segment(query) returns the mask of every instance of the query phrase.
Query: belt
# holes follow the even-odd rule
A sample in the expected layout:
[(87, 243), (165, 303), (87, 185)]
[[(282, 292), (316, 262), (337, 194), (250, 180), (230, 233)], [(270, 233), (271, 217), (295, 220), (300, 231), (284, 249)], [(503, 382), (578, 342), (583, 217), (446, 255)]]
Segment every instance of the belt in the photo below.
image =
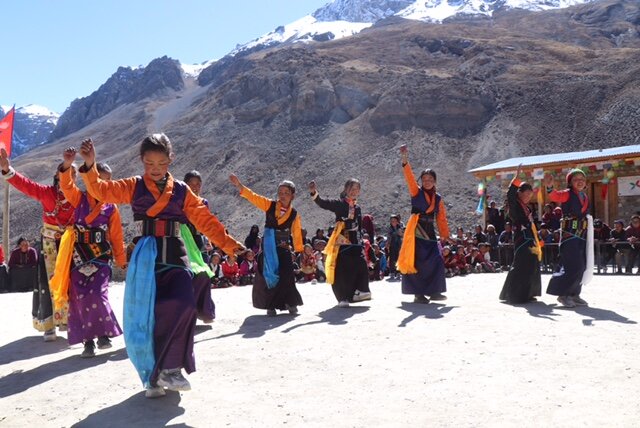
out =
[(580, 220), (576, 218), (563, 218), (561, 221), (561, 229), (564, 231), (583, 231), (587, 229), (588, 224), (586, 219), (582, 219)]
[(100, 243), (104, 242), (106, 237), (103, 229), (94, 228), (82, 230), (76, 227), (75, 231), (76, 237), (76, 243), (82, 243), (87, 244)]
[(136, 231), (138, 236), (172, 237), (181, 237), (180, 227), (181, 223), (177, 221), (157, 219), (148, 219), (135, 221)]

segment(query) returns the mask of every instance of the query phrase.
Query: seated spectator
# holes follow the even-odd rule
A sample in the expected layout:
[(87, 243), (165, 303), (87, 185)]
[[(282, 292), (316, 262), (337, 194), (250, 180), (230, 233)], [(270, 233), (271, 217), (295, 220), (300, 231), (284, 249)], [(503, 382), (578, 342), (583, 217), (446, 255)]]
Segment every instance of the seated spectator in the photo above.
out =
[(593, 223), (594, 229), (594, 248), (598, 272), (602, 271), (607, 272), (607, 266), (610, 261), (614, 260), (615, 256), (615, 250), (609, 243), (611, 230), (609, 226), (604, 223), (601, 219), (595, 219)]
[(465, 250), (463, 246), (459, 245), (457, 247), (455, 255), (456, 265), (460, 274), (465, 275), (471, 272), (471, 266), (467, 263)]
[(510, 222), (506, 222), (504, 231), (500, 234), (499, 239), (499, 252), (500, 256), (499, 258), (499, 262), (503, 269), (508, 269), (511, 265), (513, 261), (514, 252), (513, 245), (513, 235), (512, 226)]
[(212, 278), (212, 288), (222, 288), (221, 281), (223, 277), (221, 263), (221, 255), (217, 252), (213, 252), (210, 258), (209, 266), (213, 272), (214, 276)]
[(316, 260), (315, 255), (313, 252), (313, 247), (309, 244), (305, 244), (304, 247), (303, 253), (300, 254), (299, 261), (300, 270), (302, 274), (302, 280), (306, 282), (309, 281), (317, 282), (316, 275)]
[(381, 280), (385, 275), (387, 268), (387, 261), (385, 253), (381, 249), (381, 248), (378, 244), (374, 244), (373, 246), (374, 253), (377, 260), (374, 269), (374, 280)]
[(244, 260), (240, 263), (239, 268), (239, 279), (240, 285), (248, 285), (252, 284), (257, 268), (257, 262), (255, 259), (255, 254), (252, 250), (248, 249), (244, 255)]
[(17, 291), (21, 292), (32, 291), (37, 284), (38, 254), (35, 248), (31, 247), (29, 243), (26, 239), (21, 237), (18, 241), (18, 247), (11, 252), (9, 263), (9, 276), (6, 282), (11, 285), (12, 291)]
[(484, 261), (484, 257), (480, 253), (479, 248), (473, 246), (468, 253), (465, 258), (466, 262), (470, 267), (470, 273), (479, 273), (483, 272), (482, 265), (481, 265)]
[(553, 215), (552, 208), (550, 204), (545, 204), (543, 208), (543, 212), (541, 220), (544, 223), (548, 225), (551, 221), (553, 219)]
[(328, 242), (328, 238), (324, 235), (324, 229), (318, 228), (315, 235), (311, 238), (311, 244), (315, 249), (315, 244), (317, 241), (321, 241)]
[(239, 267), (236, 261), (236, 255), (228, 255), (226, 260), (222, 262), (221, 266), (223, 275), (222, 282), (224, 282), (226, 286), (235, 286), (239, 285)]
[(610, 237), (609, 241), (616, 252), (614, 256), (616, 264), (616, 273), (623, 273), (623, 268), (626, 264), (627, 256), (629, 251), (629, 247), (624, 227), (624, 223), (621, 219), (614, 221), (614, 229), (610, 233)]
[(326, 277), (324, 265), (326, 260), (326, 256), (323, 252), (326, 246), (326, 242), (322, 240), (317, 240), (314, 246), (314, 253), (316, 261), (316, 279), (321, 282), (326, 281)]
[(386, 246), (387, 238), (383, 235), (377, 235), (375, 239), (376, 243), (382, 251), (386, 248)]
[(474, 243), (478, 244), (487, 242), (487, 237), (483, 230), (482, 226), (478, 224), (478, 225), (475, 226), (475, 232), (473, 236)]
[(626, 267), (626, 273), (631, 274), (636, 261), (637, 259), (639, 263), (638, 271), (636, 273), (640, 275), (640, 215), (633, 215), (630, 220), (630, 224), (625, 230), (625, 234), (629, 245), (629, 249)]
[(459, 274), (460, 272), (457, 261), (454, 254), (449, 246), (445, 246), (443, 249), (442, 254), (444, 262), (445, 268), (445, 275), (449, 278)]
[(311, 240), (307, 235), (308, 233), (306, 229), (302, 227), (301, 232), (303, 244), (311, 244)]
[(257, 241), (260, 236), (259, 231), (259, 226), (254, 224), (251, 228), (249, 233), (245, 239), (244, 243), (246, 248), (252, 250), (255, 254), (259, 252), (260, 248), (258, 241)]
[(486, 230), (487, 242), (491, 247), (491, 260), (495, 261), (499, 260), (499, 254), (498, 250), (499, 240), (499, 236), (495, 228), (492, 224), (488, 224)]
[(479, 252), (483, 259), (481, 265), (483, 272), (490, 273), (500, 272), (501, 271), (499, 263), (493, 261), (490, 254), (491, 248), (490, 244), (484, 243), (479, 243)]
[(454, 238), (456, 245), (464, 245), (465, 237), (465, 233), (463, 228), (462, 227), (458, 227), (457, 229), (455, 238)]
[(551, 220), (547, 223), (549, 227), (550, 230), (556, 230), (560, 229), (560, 222), (563, 216), (562, 208), (560, 207), (555, 207), (553, 210), (553, 214)]

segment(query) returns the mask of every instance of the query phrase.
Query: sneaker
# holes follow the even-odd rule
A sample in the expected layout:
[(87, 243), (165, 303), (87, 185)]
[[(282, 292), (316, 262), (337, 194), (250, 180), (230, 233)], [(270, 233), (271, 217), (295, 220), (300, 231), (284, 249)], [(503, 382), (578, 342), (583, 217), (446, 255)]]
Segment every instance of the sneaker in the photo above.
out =
[(298, 314), (298, 311), (297, 306), (292, 306), (286, 305), (287, 308), (290, 314), (294, 314), (292, 315)]
[(277, 314), (276, 310), (274, 309), (268, 309), (267, 312), (267, 316), (272, 317), (276, 316)]
[(97, 341), (97, 348), (100, 349), (108, 349), (112, 347), (111, 341), (108, 336), (100, 336)]
[(588, 306), (588, 302), (581, 298), (580, 297), (579, 295), (575, 296), (571, 296), (571, 300), (573, 301), (576, 306)]
[(414, 299), (414, 303), (422, 303), (427, 304), (431, 301), (426, 296), (422, 295), (415, 295)]
[(56, 329), (52, 329), (45, 332), (43, 337), (45, 342), (49, 342), (56, 341), (57, 337), (55, 330)]
[(365, 292), (357, 290), (356, 290), (352, 300), (354, 301), (352, 302), (358, 302), (367, 300), (371, 300), (371, 293), (369, 292)]
[(155, 387), (150, 387), (145, 390), (145, 397), (148, 398), (157, 398), (162, 397), (166, 395), (165, 389), (163, 387), (157, 386)]
[(84, 344), (84, 349), (82, 353), (81, 354), (81, 358), (90, 358), (95, 357), (95, 345), (93, 340), (89, 340), (91, 341), (86, 341)]
[(443, 301), (447, 300), (447, 297), (444, 295), (440, 293), (435, 293), (437, 294), (431, 294), (433, 295), (429, 296), (432, 301)]
[(347, 300), (343, 300), (338, 303), (338, 307), (342, 308), (346, 308), (350, 306), (349, 302)]
[(190, 384), (186, 378), (181, 374), (181, 369), (172, 369), (171, 370), (165, 369), (161, 370), (156, 384), (160, 387), (163, 387), (173, 391), (187, 391), (191, 390)]
[(574, 308), (576, 305), (571, 298), (572, 297), (566, 296), (559, 296), (557, 299), (558, 302), (565, 307), (570, 308)]

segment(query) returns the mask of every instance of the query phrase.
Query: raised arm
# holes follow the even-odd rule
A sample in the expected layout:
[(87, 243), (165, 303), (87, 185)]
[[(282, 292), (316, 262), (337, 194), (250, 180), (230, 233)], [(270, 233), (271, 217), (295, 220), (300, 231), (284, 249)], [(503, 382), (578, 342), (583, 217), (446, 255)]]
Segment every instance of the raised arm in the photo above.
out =
[(263, 196), (257, 194), (242, 184), (236, 175), (232, 174), (229, 177), (230, 182), (237, 188), (241, 196), (246, 199), (259, 209), (266, 212), (269, 208), (271, 206), (272, 200)]
[(75, 180), (73, 176), (73, 169), (72, 165), (76, 155), (76, 148), (70, 147), (63, 152), (63, 164), (61, 170), (59, 170), (59, 182), (60, 188), (65, 197), (74, 208), (80, 204), (82, 193), (75, 183)]
[(237, 241), (227, 233), (224, 226), (202, 201), (202, 199), (197, 196), (188, 188), (186, 195), (183, 209), (185, 214), (190, 222), (213, 243), (224, 251), (227, 255), (233, 255), (236, 251), (244, 248), (242, 244)]
[(417, 195), (419, 191), (419, 187), (411, 167), (408, 160), (408, 150), (406, 145), (402, 145), (400, 148), (404, 177), (408, 187), (411, 198)]
[(550, 200), (557, 203), (563, 203), (568, 201), (570, 195), (567, 189), (559, 191), (553, 189), (553, 178), (550, 174), (545, 174), (543, 181), (546, 188), (547, 193)]
[(341, 200), (328, 200), (322, 199), (319, 195), (315, 181), (311, 181), (309, 184), (309, 189), (312, 199), (320, 208), (331, 211), (338, 214), (343, 203)]
[(49, 202), (54, 203), (56, 190), (51, 186), (40, 184), (26, 177), (20, 173), (14, 170), (9, 161), (8, 156), (4, 148), (0, 149), (0, 167), (3, 179), (5, 179), (18, 190), (25, 195), (42, 203)]

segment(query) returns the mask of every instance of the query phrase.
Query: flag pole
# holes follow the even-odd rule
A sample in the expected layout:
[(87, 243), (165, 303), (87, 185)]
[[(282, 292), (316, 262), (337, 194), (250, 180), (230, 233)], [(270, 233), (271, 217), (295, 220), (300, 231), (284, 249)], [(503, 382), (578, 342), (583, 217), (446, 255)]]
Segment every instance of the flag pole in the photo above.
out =
[(5, 255), (10, 254), (9, 239), (9, 219), (10, 215), (9, 189), (10, 185), (8, 181), (4, 180), (4, 189), (3, 212), (3, 223), (2, 227), (3, 235), (3, 241), (2, 243), (4, 250)]

